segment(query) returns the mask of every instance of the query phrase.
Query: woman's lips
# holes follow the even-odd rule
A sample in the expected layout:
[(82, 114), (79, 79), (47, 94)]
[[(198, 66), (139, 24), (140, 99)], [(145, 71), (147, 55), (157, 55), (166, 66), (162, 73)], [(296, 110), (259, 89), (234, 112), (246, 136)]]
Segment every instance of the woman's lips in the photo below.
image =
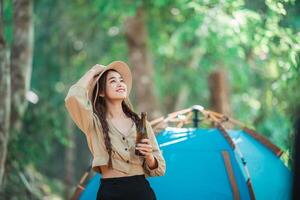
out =
[(125, 92), (125, 89), (122, 88), (120, 89), (115, 90), (118, 92)]

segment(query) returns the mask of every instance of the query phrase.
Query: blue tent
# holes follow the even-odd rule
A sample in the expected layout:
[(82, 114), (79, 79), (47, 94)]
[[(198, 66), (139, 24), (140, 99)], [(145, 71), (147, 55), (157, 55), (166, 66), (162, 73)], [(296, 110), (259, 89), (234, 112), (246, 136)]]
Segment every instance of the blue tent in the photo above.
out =
[[(264, 200), (268, 199), (277, 200), (286, 200), (290, 199), (290, 194), (292, 179), (291, 173), (281, 160), (280, 155), (276, 154), (276, 147), (265, 139), (261, 139), (258, 135), (249, 134), (249, 131), (243, 130), (235, 130), (223, 131), (217, 128), (204, 129), (196, 128), (168, 128), (157, 135), (157, 139), (166, 161), (167, 167), (165, 176), (159, 177), (150, 177), (148, 179), (159, 200), (173, 200), (180, 199), (189, 200), (202, 199), (219, 200), (244, 199), (242, 200), (253, 199)], [(95, 199), (99, 184), (100, 175), (98, 173), (90, 180), (85, 189), (80, 196), (80, 200), (88, 200)]]

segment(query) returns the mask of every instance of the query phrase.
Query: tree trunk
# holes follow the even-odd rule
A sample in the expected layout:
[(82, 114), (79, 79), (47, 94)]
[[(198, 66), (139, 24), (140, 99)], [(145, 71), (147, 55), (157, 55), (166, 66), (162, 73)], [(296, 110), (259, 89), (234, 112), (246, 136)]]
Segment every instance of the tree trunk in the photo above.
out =
[(0, 1), (0, 11), (1, 9), (0, 18), (0, 97), (1, 95), (0, 102), (0, 191), (2, 190), (2, 186), (4, 174), (6, 160), (7, 154), (7, 146), (9, 138), (10, 116), (10, 111), (11, 93), (10, 82), (11, 84), (10, 77), (9, 57), (4, 36), (4, 29), (2, 15), (3, 17), (3, 3), (4, 2)]
[(133, 88), (135, 92), (135, 96), (137, 100), (136, 104), (139, 111), (144, 111), (149, 112), (149, 118), (154, 118), (161, 115), (160, 109), (159, 111), (157, 100), (154, 92), (153, 73), (153, 65), (151, 61), (147, 47), (147, 41), (148, 37), (145, 22), (144, 10), (140, 7), (137, 11), (136, 16), (128, 18), (125, 22), (125, 34), (129, 50), (129, 59), (131, 64), (133, 75)]
[(219, 69), (212, 73), (209, 78), (209, 83), (211, 98), (211, 109), (217, 112), (230, 116), (231, 114), (230, 104), (229, 95), (229, 89), (226, 70), (223, 70)]
[(32, 21), (33, 9), (33, 4), (32, 0), (13, 0), (13, 24), (14, 28), (13, 35), (13, 41), (11, 53), (11, 75), (12, 79), (11, 86), (12, 95), (11, 120), (11, 126), (18, 134), (21, 130), (22, 122), (22, 117), (27, 107), (26, 93), (29, 89), (31, 76), (32, 66), (33, 42), (33, 25)]

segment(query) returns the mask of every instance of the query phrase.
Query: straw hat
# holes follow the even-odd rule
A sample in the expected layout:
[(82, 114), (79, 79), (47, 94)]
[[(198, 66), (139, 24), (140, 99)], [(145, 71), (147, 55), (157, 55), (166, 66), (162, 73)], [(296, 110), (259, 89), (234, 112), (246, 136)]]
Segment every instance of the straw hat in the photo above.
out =
[[(127, 87), (127, 97), (125, 98), (125, 102), (131, 107), (132, 107), (131, 103), (129, 99), (129, 95), (132, 87), (132, 75), (129, 67), (125, 62), (121, 61), (114, 61), (112, 62), (106, 66), (104, 65), (99, 65), (104, 68), (103, 69), (99, 74), (95, 76), (88, 89), (88, 94), (89, 98), (93, 104), (95, 110), (96, 100), (99, 95), (99, 84), (98, 82), (102, 75), (107, 71), (112, 69), (117, 71), (122, 77)], [(96, 90), (96, 94), (94, 99), (92, 99), (92, 95), (94, 90)]]

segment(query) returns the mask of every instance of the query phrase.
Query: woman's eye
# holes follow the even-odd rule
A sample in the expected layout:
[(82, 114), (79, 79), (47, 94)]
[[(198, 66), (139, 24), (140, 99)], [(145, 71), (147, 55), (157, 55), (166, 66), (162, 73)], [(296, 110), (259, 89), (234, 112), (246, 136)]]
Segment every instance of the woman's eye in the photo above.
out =
[(124, 82), (124, 80), (122, 79), (119, 81)]
[(112, 80), (111, 83), (116, 82), (115, 80)]

